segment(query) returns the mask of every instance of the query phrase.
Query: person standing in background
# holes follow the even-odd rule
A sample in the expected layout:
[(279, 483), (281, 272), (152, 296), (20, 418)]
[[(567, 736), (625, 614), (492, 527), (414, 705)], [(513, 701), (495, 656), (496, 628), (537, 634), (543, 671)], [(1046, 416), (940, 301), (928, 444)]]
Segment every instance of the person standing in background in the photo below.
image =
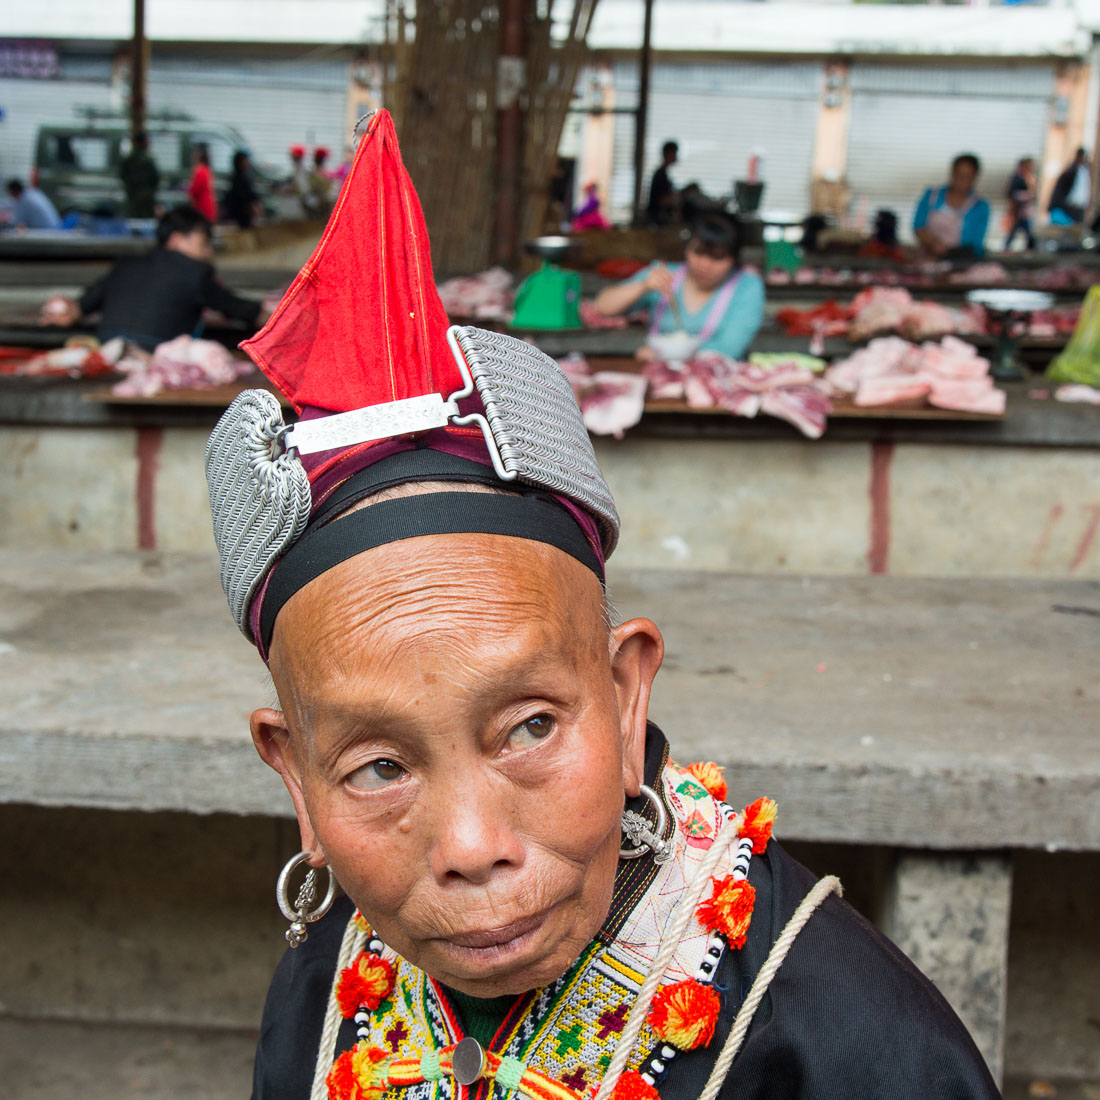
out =
[(212, 224), (217, 221), (218, 213), (208, 149), (205, 144), (198, 144), (192, 147), (193, 170), (187, 190), (188, 198), (197, 211)]
[(1022, 231), (1027, 249), (1033, 249), (1035, 244), (1032, 228), (1036, 193), (1035, 161), (1029, 157), (1022, 157), (1018, 163), (1016, 170), (1010, 179), (1006, 194), (1009, 205), (1008, 215), (1009, 229), (1004, 245), (1005, 251), (1010, 248), (1018, 232)]
[(252, 182), (251, 166), (249, 154), (244, 150), (238, 150), (233, 156), (233, 171), (230, 185), (223, 198), (223, 204), (227, 217), (243, 229), (251, 227), (259, 212), (259, 200)]
[(662, 164), (652, 175), (646, 213), (647, 222), (652, 225), (667, 225), (673, 222), (678, 204), (678, 193), (667, 172), (678, 161), (678, 144), (674, 141), (666, 141), (662, 147)]
[(329, 155), (329, 150), (323, 146), (319, 146), (314, 149), (313, 160), (313, 167), (308, 175), (302, 201), (305, 212), (309, 218), (327, 218), (331, 210), (331, 180), (323, 168)]
[(1091, 200), (1091, 173), (1085, 148), (1079, 148), (1071, 164), (1060, 174), (1052, 192), (1049, 206), (1050, 222), (1055, 225), (1067, 226), (1083, 222)]
[(147, 133), (140, 131), (134, 135), (130, 152), (122, 160), (119, 170), (119, 176), (126, 193), (126, 216), (130, 218), (152, 219), (156, 216), (156, 194), (160, 181), (159, 171), (153, 158), (149, 152), (149, 141)]

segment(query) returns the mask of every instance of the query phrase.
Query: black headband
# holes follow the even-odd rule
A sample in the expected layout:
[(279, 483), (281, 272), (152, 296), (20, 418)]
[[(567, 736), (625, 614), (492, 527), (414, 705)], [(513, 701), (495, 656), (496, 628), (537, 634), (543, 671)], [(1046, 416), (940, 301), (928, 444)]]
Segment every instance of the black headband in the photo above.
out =
[[(334, 566), (362, 552), (384, 544), (425, 535), (470, 533), (497, 534), (543, 542), (563, 551), (590, 568), (603, 583), (602, 565), (579, 524), (568, 511), (541, 491), (525, 491), (522, 485), (505, 495), (463, 491), (439, 492), (389, 499), (332, 519), (357, 501), (387, 485), (413, 480), (473, 480), (453, 463), (479, 467), (479, 481), (512, 489), (511, 484), (497, 480), (487, 468), (463, 459), (439, 463), (440, 452), (409, 451), (392, 457), (349, 478), (321, 506), (304, 534), (277, 563), (263, 597), (259, 624), (264, 650), (269, 650), (277, 614), (297, 591)], [(430, 454), (427, 462), (403, 457)]]

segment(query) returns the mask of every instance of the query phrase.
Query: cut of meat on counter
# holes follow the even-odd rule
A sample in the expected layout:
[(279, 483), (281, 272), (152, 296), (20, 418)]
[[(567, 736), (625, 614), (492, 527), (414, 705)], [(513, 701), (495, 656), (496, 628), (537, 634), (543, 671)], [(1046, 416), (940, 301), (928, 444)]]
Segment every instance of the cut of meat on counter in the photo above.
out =
[(979, 355), (973, 345), (953, 337), (917, 345), (894, 336), (872, 340), (867, 346), (826, 370), (825, 381), (835, 395), (850, 397), (859, 407), (879, 407), (923, 401), (932, 406), (950, 410), (991, 415), (1003, 415), (1006, 402), (1005, 392), (994, 387), (989, 371), (989, 361)]
[(592, 372), (588, 361), (577, 352), (557, 361), (569, 380), (581, 409), (583, 420), (587, 429), (594, 434), (622, 438), (625, 431), (638, 423), (643, 413), (648, 382), (641, 374), (610, 371)]
[(810, 438), (819, 438), (824, 432), (831, 405), (824, 382), (801, 362), (777, 362), (764, 366), (733, 361), (717, 354), (705, 354), (676, 370), (660, 360), (647, 363), (639, 375), (626, 372), (592, 372), (584, 357), (575, 354), (558, 361), (569, 379), (579, 402), (586, 427), (595, 434), (620, 436), (640, 420), (647, 395), (652, 400), (684, 401), (694, 409), (719, 409), (750, 418), (763, 413), (788, 421)]
[(813, 336), (819, 334), (825, 336), (842, 336), (847, 334), (853, 313), (850, 307), (841, 305), (831, 299), (815, 307), (804, 309), (790, 307), (778, 310), (775, 315), (776, 321), (788, 335), (799, 336)]
[[(819, 438), (824, 432), (831, 404), (827, 394), (813, 372), (797, 362), (775, 363), (769, 367), (733, 361), (717, 355), (705, 355), (685, 364), (683, 386), (684, 399), (693, 409), (720, 408), (736, 415), (754, 417), (761, 412), (788, 421), (810, 438)], [(645, 370), (653, 385), (663, 386), (666, 364), (648, 364)]]
[(1008, 270), (997, 261), (985, 261), (957, 270), (947, 261), (923, 261), (903, 268), (883, 267), (861, 268), (801, 267), (792, 274), (777, 269), (767, 272), (766, 281), (771, 286), (799, 285), (808, 286), (902, 286), (919, 289), (943, 284), (974, 287), (1011, 285), (1051, 290), (1083, 290), (1100, 281), (1100, 268), (1071, 263), (1046, 266), (1036, 270)]
[(1036, 311), (1029, 315), (1027, 334), (1033, 338), (1049, 338), (1061, 335), (1070, 335), (1076, 327), (1081, 313), (1081, 306), (1062, 306)]
[(445, 312), (451, 317), (506, 321), (512, 316), (514, 295), (512, 276), (502, 267), (497, 266), (473, 275), (458, 277), (446, 280), (437, 287)]
[(1086, 289), (1100, 280), (1100, 268), (1088, 267), (1074, 263), (1066, 263), (1042, 268), (1033, 273), (1032, 282), (1035, 288), (1049, 290), (1065, 290)]
[[(815, 339), (846, 335), (851, 342), (860, 343), (877, 336), (895, 332), (907, 339), (919, 342), (948, 335), (984, 335), (989, 329), (986, 313), (981, 306), (950, 307), (931, 300), (915, 300), (905, 288), (876, 286), (860, 291), (848, 306), (829, 301), (808, 309), (787, 308), (776, 311), (775, 320), (788, 335), (809, 336)], [(1028, 335), (1038, 338), (1069, 334), (1073, 331), (1080, 313), (1079, 306), (1064, 306), (1034, 312), (1028, 320)]]
[(902, 288), (875, 287), (858, 293), (849, 306), (853, 319), (847, 331), (848, 338), (853, 341), (862, 341), (879, 334), (898, 330), (906, 315), (913, 305), (913, 300), (908, 291)]
[(99, 345), (94, 341), (74, 343), (44, 352), (23, 348), (0, 348), (0, 376), (89, 378), (95, 375), (114, 372), (125, 350), (125, 342), (119, 337)]
[(958, 285), (964, 285), (977, 287), (994, 286), (999, 286), (1008, 282), (1010, 278), (1009, 272), (1001, 263), (994, 261), (983, 261), (958, 271), (951, 272), (948, 276), (948, 282)]
[(1070, 403), (1084, 403), (1096, 405), (1100, 405), (1100, 389), (1082, 384), (1065, 384), (1057, 388), (1053, 395), (1056, 401)]
[(607, 371), (597, 372), (592, 376), (594, 386), (581, 398), (581, 409), (584, 422), (589, 431), (597, 435), (610, 435), (621, 440), (626, 430), (636, 425), (641, 419), (644, 409), (647, 387), (646, 379), (639, 374)]
[(952, 308), (936, 302), (924, 300), (915, 301), (905, 288), (872, 287), (860, 292), (853, 300), (851, 306), (854, 317), (848, 332), (848, 339), (854, 342), (861, 342), (879, 334), (897, 332), (907, 339), (917, 340), (931, 339), (954, 333), (965, 334), (978, 334), (984, 330), (984, 313), (978, 307)]
[(151, 355), (131, 346), (124, 358), (118, 362), (117, 368), (127, 376), (112, 386), (112, 391), (116, 396), (135, 397), (152, 396), (165, 390), (206, 388), (231, 383), (252, 373), (255, 369), (249, 359), (235, 357), (221, 344), (184, 335), (157, 346)]

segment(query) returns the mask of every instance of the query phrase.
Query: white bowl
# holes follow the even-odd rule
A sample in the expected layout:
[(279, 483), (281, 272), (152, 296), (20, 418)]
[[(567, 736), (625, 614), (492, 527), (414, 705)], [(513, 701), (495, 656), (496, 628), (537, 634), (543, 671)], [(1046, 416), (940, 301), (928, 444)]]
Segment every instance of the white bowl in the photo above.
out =
[(698, 347), (700, 340), (698, 336), (680, 330), (669, 333), (652, 334), (647, 339), (647, 343), (660, 359), (672, 363), (681, 363), (690, 359)]

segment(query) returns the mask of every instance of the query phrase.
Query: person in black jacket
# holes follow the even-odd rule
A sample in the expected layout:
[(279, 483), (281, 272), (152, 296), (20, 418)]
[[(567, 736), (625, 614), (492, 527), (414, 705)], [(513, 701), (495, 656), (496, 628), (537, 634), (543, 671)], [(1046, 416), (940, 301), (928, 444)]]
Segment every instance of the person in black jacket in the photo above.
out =
[(1019, 161), (1006, 189), (1006, 196), (1009, 206), (1010, 228), (1003, 247), (1008, 251), (1018, 232), (1022, 232), (1028, 249), (1034, 249), (1035, 243), (1032, 228), (1036, 191), (1035, 163), (1032, 157), (1023, 157)]
[(1059, 176), (1053, 189), (1048, 207), (1052, 223), (1060, 225), (1078, 224), (1084, 221), (1091, 199), (1091, 173), (1085, 148), (1079, 148), (1073, 161)]
[(234, 154), (231, 183), (223, 198), (223, 205), (226, 215), (241, 228), (251, 228), (259, 208), (259, 199), (252, 182), (252, 175), (249, 154), (244, 150), (239, 150)]
[(674, 141), (666, 141), (662, 147), (662, 164), (653, 174), (650, 185), (646, 214), (647, 222), (652, 225), (667, 225), (672, 223), (675, 217), (679, 200), (679, 195), (667, 172), (678, 161), (678, 144)]
[(212, 262), (212, 225), (191, 206), (178, 206), (163, 216), (157, 226), (157, 246), (148, 256), (120, 261), (109, 273), (88, 287), (78, 301), (65, 300), (63, 308), (54, 303), (42, 319), (43, 324), (72, 325), (82, 318), (100, 314), (97, 336), (103, 341), (120, 336), (149, 350), (177, 336), (196, 333), (204, 309), (212, 309), (254, 328), (260, 319), (261, 304), (232, 294), (217, 278)]
[(154, 159), (149, 151), (149, 140), (147, 132), (141, 131), (134, 135), (131, 150), (120, 164), (119, 175), (126, 193), (126, 216), (130, 218), (150, 219), (156, 216), (156, 193), (160, 184), (160, 174)]

